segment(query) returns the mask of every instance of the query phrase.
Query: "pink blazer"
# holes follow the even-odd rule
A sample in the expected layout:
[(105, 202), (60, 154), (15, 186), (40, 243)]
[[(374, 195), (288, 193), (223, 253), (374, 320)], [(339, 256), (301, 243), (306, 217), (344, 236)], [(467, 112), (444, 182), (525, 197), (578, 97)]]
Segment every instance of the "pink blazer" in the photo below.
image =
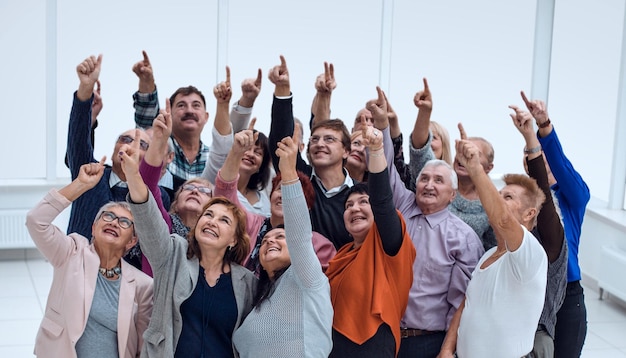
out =
[[(35, 353), (38, 357), (76, 357), (75, 344), (82, 335), (89, 315), (94, 295), (100, 260), (93, 245), (84, 237), (75, 233), (66, 235), (52, 224), (53, 219), (71, 203), (53, 188), (27, 215), (26, 225), (33, 240), (40, 251), (54, 267), (53, 280), (48, 297), (44, 316), (36, 338)], [(139, 357), (143, 341), (142, 335), (148, 325), (152, 309), (152, 279), (123, 260), (118, 307), (117, 333), (119, 357)]]

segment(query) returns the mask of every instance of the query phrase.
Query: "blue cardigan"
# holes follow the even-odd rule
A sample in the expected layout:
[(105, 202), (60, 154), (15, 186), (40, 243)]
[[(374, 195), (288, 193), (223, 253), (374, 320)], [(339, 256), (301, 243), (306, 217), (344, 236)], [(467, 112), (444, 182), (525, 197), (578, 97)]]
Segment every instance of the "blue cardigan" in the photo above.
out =
[(568, 282), (577, 281), (581, 279), (581, 274), (578, 262), (578, 251), (582, 225), (585, 213), (586, 207), (590, 199), (590, 192), (587, 185), (564, 153), (555, 130), (553, 129), (551, 133), (542, 138), (538, 135), (538, 139), (542, 147), (546, 158), (552, 172), (557, 182), (551, 188), (554, 192), (558, 200), (558, 204), (560, 208), (566, 238), (568, 245), (568, 257), (567, 278)]

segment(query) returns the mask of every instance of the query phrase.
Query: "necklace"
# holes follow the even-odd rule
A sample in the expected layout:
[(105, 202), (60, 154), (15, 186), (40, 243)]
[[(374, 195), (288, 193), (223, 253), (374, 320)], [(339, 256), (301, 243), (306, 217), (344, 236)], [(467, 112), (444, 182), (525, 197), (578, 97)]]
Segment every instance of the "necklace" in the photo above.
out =
[(109, 269), (102, 267), (99, 268), (99, 273), (106, 277), (107, 278), (112, 278), (116, 276), (121, 274), (121, 270), (120, 263), (119, 260), (115, 267)]

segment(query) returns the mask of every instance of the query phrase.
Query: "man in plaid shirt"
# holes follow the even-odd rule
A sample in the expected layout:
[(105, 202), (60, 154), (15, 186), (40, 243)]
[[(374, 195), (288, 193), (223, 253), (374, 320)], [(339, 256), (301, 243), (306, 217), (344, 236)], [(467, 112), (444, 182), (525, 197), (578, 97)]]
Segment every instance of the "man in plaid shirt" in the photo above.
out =
[[(206, 101), (204, 95), (194, 86), (180, 87), (170, 98), (172, 121), (172, 141), (174, 149), (174, 160), (169, 164), (168, 169), (174, 177), (174, 190), (186, 180), (201, 175), (206, 165), (210, 148), (201, 141), (201, 133), (209, 118), (209, 114), (206, 110)], [(145, 51), (143, 51), (143, 60), (138, 62), (133, 66), (133, 70), (139, 79), (139, 89), (133, 94), (135, 113), (135, 122), (138, 127), (147, 128), (151, 126), (154, 119), (159, 113), (158, 95), (150, 61)], [(230, 117), (234, 133), (247, 127), (251, 115), (253, 104), (261, 89), (261, 70), (259, 70), (257, 78), (247, 79), (242, 82), (242, 95), (239, 101), (234, 104)]]

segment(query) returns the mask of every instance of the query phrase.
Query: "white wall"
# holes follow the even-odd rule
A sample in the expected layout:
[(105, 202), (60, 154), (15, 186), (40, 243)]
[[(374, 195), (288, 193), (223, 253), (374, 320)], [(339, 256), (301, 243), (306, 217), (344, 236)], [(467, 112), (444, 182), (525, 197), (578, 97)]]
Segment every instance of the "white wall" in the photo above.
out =
[[(609, 195), (611, 162), (625, 157), (613, 158), (613, 129), (615, 125), (625, 8), (622, 0), (583, 1), (579, 0), (556, 1), (552, 50), (534, 53), (536, 3), (522, 0), (501, 2), (452, 0), (442, 1), (385, 0), (296, 2), (284, 0), (261, 2), (249, 0), (184, 1), (128, 1), (90, 2), (78, 0), (0, 0), (0, 103), (4, 135), (0, 160), (0, 210), (30, 208), (50, 186), (60, 186), (70, 174), (63, 164), (68, 118), (73, 93), (78, 84), (74, 67), (90, 54), (104, 54), (101, 78), (104, 104), (97, 131), (95, 156), (109, 155), (117, 134), (133, 126), (132, 95), (138, 82), (130, 67), (141, 58), (141, 50), (147, 50), (153, 63), (161, 102), (178, 87), (193, 83), (206, 94), (211, 117), (215, 107), (211, 86), (224, 79), (224, 64), (231, 66), (235, 99), (240, 95), (238, 85), (261, 68), (264, 76), (263, 88), (254, 110), (259, 129), (268, 132), (272, 87), (266, 76), (267, 70), (278, 63), (280, 54), (285, 54), (291, 75), (295, 115), (308, 121), (314, 78), (323, 71), (323, 61), (334, 62), (338, 87), (333, 96), (333, 115), (349, 122), (368, 99), (375, 97), (375, 85), (383, 86), (400, 117), (402, 130), (408, 138), (416, 113), (411, 97), (422, 87), (421, 77), (428, 77), (434, 97), (433, 119), (446, 125), (453, 139), (458, 138), (457, 122), (463, 122), (469, 134), (487, 137), (496, 148), (495, 173), (520, 172), (522, 139), (510, 125), (508, 104), (521, 104), (519, 91), (545, 87), (550, 115), (571, 160), (589, 184), (593, 197), (606, 201)], [(533, 56), (552, 61), (549, 74), (537, 76)], [(587, 265), (595, 265), (593, 260), (581, 259)], [(540, 32), (538, 41), (550, 35)]]

